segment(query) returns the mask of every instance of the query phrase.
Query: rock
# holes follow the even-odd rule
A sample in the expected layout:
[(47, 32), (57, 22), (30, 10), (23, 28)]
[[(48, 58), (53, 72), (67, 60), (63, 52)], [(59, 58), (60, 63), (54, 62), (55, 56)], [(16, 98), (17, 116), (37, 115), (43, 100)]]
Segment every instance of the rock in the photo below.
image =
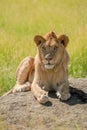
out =
[(70, 92), (72, 95), (72, 96), (68, 101), (64, 102), (59, 101), (57, 98), (55, 93), (49, 93), (49, 97), (50, 101), (44, 105), (39, 104), (33, 96), (31, 92), (25, 92), (13, 94), (8, 95), (4, 97), (0, 97), (0, 130), (65, 130), (87, 130), (87, 78), (83, 79), (82, 78), (76, 79), (72, 79), (74, 78), (70, 79), (69, 78), (70, 84)]

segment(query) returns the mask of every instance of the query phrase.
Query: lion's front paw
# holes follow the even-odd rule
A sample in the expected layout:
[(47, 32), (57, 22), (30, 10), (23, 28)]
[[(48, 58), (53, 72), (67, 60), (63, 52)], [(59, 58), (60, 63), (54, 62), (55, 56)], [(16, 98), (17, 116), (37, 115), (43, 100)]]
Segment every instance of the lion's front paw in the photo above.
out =
[(71, 97), (70, 93), (61, 93), (61, 95), (58, 91), (57, 94), (58, 98), (62, 100), (62, 101), (66, 101), (67, 100)]
[(44, 104), (49, 101), (48, 97), (48, 93), (47, 92), (43, 92), (43, 90), (38, 97), (37, 100), (40, 102), (38, 103)]

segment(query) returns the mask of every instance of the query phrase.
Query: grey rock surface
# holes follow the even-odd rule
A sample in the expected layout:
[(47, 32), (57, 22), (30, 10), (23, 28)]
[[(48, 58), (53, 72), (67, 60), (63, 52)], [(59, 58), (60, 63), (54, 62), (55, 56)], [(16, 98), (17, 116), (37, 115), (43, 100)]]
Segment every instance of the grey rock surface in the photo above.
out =
[[(87, 78), (81, 79), (82, 78), (76, 79), (72, 79), (69, 79), (70, 83), (70, 87), (71, 86), (78, 89), (73, 89), (70, 90), (72, 95), (72, 96), (68, 101), (64, 102), (62, 102), (57, 98), (55, 93), (49, 93), (49, 99), (50, 101), (44, 105), (39, 104), (33, 96), (31, 92), (32, 91), (13, 94), (8, 95), (4, 97), (0, 97), (0, 130), (87, 130)], [(82, 91), (78, 91), (79, 88), (79, 90), (83, 90)], [(77, 94), (80, 93), (80, 96)], [(84, 98), (81, 97), (86, 97)]]

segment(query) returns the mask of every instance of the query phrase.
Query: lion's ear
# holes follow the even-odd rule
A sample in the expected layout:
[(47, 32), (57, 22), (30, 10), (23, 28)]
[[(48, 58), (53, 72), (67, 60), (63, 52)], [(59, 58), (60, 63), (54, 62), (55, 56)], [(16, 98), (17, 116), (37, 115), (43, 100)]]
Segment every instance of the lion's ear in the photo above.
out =
[(59, 35), (58, 37), (58, 41), (61, 41), (59, 42), (65, 46), (63, 47), (66, 47), (69, 41), (68, 35), (67, 37), (64, 33), (63, 35)]
[(40, 44), (45, 42), (46, 41), (42, 36), (38, 35), (37, 34), (34, 38), (34, 40), (37, 46), (40, 45)]

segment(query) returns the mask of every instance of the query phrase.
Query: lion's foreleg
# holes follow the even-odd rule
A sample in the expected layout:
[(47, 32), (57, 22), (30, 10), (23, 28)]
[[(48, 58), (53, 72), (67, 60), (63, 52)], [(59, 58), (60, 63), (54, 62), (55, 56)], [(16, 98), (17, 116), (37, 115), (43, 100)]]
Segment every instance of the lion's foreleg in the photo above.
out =
[(58, 99), (59, 98), (62, 100), (68, 100), (70, 97), (71, 96), (69, 92), (69, 82), (68, 81), (64, 81), (60, 86), (58, 91), (57, 92)]
[(40, 103), (44, 104), (49, 101), (48, 96), (48, 92), (47, 92), (44, 90), (42, 90), (38, 83), (32, 83), (31, 90), (34, 96), (39, 102)]

